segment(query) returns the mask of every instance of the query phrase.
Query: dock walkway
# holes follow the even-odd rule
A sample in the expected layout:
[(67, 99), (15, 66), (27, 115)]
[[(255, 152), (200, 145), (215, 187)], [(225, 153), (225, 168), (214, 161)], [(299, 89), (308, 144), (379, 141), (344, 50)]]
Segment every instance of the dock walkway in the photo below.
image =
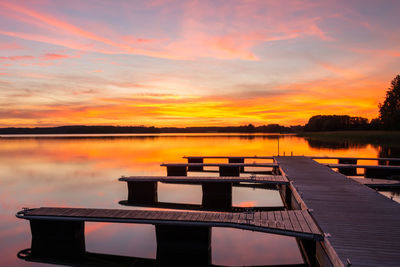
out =
[(333, 171), (328, 167), (318, 163), (307, 157), (275, 157), (275, 161), (279, 164), (281, 170), (292, 184), (299, 196), (304, 208), (308, 208), (321, 230), (328, 235), (323, 242), (331, 248), (330, 257), (338, 256), (336, 260), (331, 258), (335, 266), (400, 266), (400, 205), (366, 186), (356, 182), (339, 173)]
[(201, 176), (137, 176), (123, 177), (119, 178), (119, 181), (132, 182), (168, 182), (183, 183), (187, 182), (206, 183), (213, 182), (218, 183), (225, 182), (231, 182), (235, 183), (242, 182), (252, 183), (269, 184), (289, 184), (288, 180), (284, 177), (280, 175), (262, 175), (258, 176), (253, 176), (248, 177), (230, 176), (221, 177)]
[(17, 212), (17, 217), (24, 219), (31, 220), (64, 221), (82, 221), (103, 222), (126, 223), (137, 223), (161, 225), (169, 225), (219, 227), (230, 227), (262, 232), (279, 234), (296, 237), (315, 240), (322, 240), (323, 236), (313, 220), (307, 211), (275, 211), (261, 212), (241, 213), (219, 212), (191, 212), (169, 211), (133, 210), (103, 209), (73, 208), (64, 208), (43, 207), (39, 208)]

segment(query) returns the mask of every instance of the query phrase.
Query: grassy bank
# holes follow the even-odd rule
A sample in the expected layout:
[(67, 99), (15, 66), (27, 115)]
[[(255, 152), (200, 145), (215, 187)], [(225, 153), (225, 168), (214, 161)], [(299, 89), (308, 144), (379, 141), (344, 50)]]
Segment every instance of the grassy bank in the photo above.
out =
[(395, 146), (400, 146), (400, 131), (333, 131), (329, 132), (306, 132), (298, 133), (297, 136), (303, 137), (310, 140), (332, 142), (345, 141), (353, 143), (364, 144), (386, 145)]

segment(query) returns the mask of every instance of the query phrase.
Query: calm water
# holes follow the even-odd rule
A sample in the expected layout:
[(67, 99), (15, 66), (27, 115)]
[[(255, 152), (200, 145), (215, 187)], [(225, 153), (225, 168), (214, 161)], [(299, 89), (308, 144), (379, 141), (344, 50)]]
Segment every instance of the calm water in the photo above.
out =
[[(21, 249), (29, 248), (31, 235), (28, 222), (15, 218), (14, 214), (23, 207), (58, 206), (130, 209), (117, 203), (127, 197), (126, 184), (116, 180), (123, 175), (166, 175), (166, 170), (158, 164), (165, 162), (186, 162), (181, 156), (199, 155), (206, 156), (228, 155), (233, 156), (263, 156), (276, 155), (278, 151), (278, 135), (164, 135), (146, 136), (124, 135), (114, 136), (6, 137), (0, 139), (0, 266), (41, 265), (37, 263), (29, 263), (17, 258), (17, 254)], [(291, 264), (304, 262), (294, 238), (226, 228), (212, 228), (212, 263), (223, 265), (258, 265)], [(154, 225), (125, 224), (86, 223), (86, 232), (87, 250), (91, 252), (146, 258), (156, 258), (156, 245)], [(344, 156), (377, 157), (382, 148), (370, 145), (316, 144), (299, 137), (280, 135), (279, 140), (280, 154), (327, 156)], [(233, 191), (233, 204), (237, 206), (283, 206), (278, 191), (270, 190), (235, 187)], [(201, 187), (192, 185), (159, 184), (159, 201), (200, 204), (201, 200)], [(390, 197), (393, 193), (385, 193)]]

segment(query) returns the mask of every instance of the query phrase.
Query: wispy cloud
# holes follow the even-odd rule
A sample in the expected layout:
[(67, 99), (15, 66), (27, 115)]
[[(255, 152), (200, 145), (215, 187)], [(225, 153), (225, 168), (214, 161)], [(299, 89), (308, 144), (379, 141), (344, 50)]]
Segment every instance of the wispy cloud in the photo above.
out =
[(141, 2), (123, 1), (81, 1), (55, 2), (46, 0), (38, 1), (4, 1), (0, 2), (0, 125), (47, 125), (79, 123), (86, 124), (203, 125), (225, 125), (277, 123), (285, 124), (304, 123), (312, 115), (333, 113), (377, 117), (378, 103), (383, 99), (390, 80), (396, 75), (400, 67), (399, 32), (397, 24), (400, 1), (389, 0), (383, 5), (373, 1), (314, 1), (310, 0), (274, 1), (193, 1), (161, 0)]

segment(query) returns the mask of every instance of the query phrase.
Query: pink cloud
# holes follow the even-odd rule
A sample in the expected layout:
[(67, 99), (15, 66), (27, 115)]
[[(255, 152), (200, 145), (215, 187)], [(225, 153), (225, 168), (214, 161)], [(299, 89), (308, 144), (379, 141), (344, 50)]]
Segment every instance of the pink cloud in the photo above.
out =
[[(14, 32), (0, 29), (0, 34), (65, 46), (74, 49), (111, 54), (133, 54), (172, 59), (195, 59), (201, 57), (208, 57), (222, 59), (229, 59), (258, 60), (257, 55), (251, 50), (263, 42), (278, 41), (309, 36), (316, 36), (322, 40), (331, 40), (317, 23), (322, 19), (311, 17), (304, 11), (306, 6), (313, 9), (316, 5), (309, 2), (296, 1), (282, 8), (282, 4), (267, 2), (243, 2), (233, 1), (228, 5), (222, 5), (204, 1), (187, 2), (163, 1), (157, 1), (140, 8), (158, 8), (162, 16), (161, 20), (167, 20), (173, 10), (172, 6), (183, 11), (183, 15), (177, 21), (183, 29), (173, 38), (168, 33), (152, 32), (153, 35), (163, 36), (159, 38), (145, 38), (139, 37), (135, 34), (118, 34), (118, 32), (96, 22), (90, 22), (91, 25), (99, 24), (95, 31), (101, 30), (103, 34), (99, 34), (88, 30), (54, 16), (50, 11), (38, 11), (23, 3), (16, 4), (9, 2), (0, 3), (6, 9), (13, 11), (4, 14), (20, 22), (32, 24), (51, 32), (49, 34)], [(113, 8), (118, 9), (126, 8), (124, 4), (117, 2)], [(267, 12), (261, 16), (260, 10)], [(103, 36), (105, 31), (109, 37)], [(301, 15), (293, 16), (294, 12)], [(253, 30), (248, 32), (249, 27)]]
[(1, 44), (0, 45), (0, 50), (18, 50), (23, 48), (20, 44), (14, 43), (3, 43)]
[(0, 57), (0, 60), (10, 60), (14, 61), (21, 60), (30, 60), (36, 58), (33, 56), (7, 56), (5, 57)]
[(71, 57), (67, 55), (57, 54), (51, 53), (47, 53), (41, 57), (41, 59), (46, 60), (57, 60), (66, 58)]

